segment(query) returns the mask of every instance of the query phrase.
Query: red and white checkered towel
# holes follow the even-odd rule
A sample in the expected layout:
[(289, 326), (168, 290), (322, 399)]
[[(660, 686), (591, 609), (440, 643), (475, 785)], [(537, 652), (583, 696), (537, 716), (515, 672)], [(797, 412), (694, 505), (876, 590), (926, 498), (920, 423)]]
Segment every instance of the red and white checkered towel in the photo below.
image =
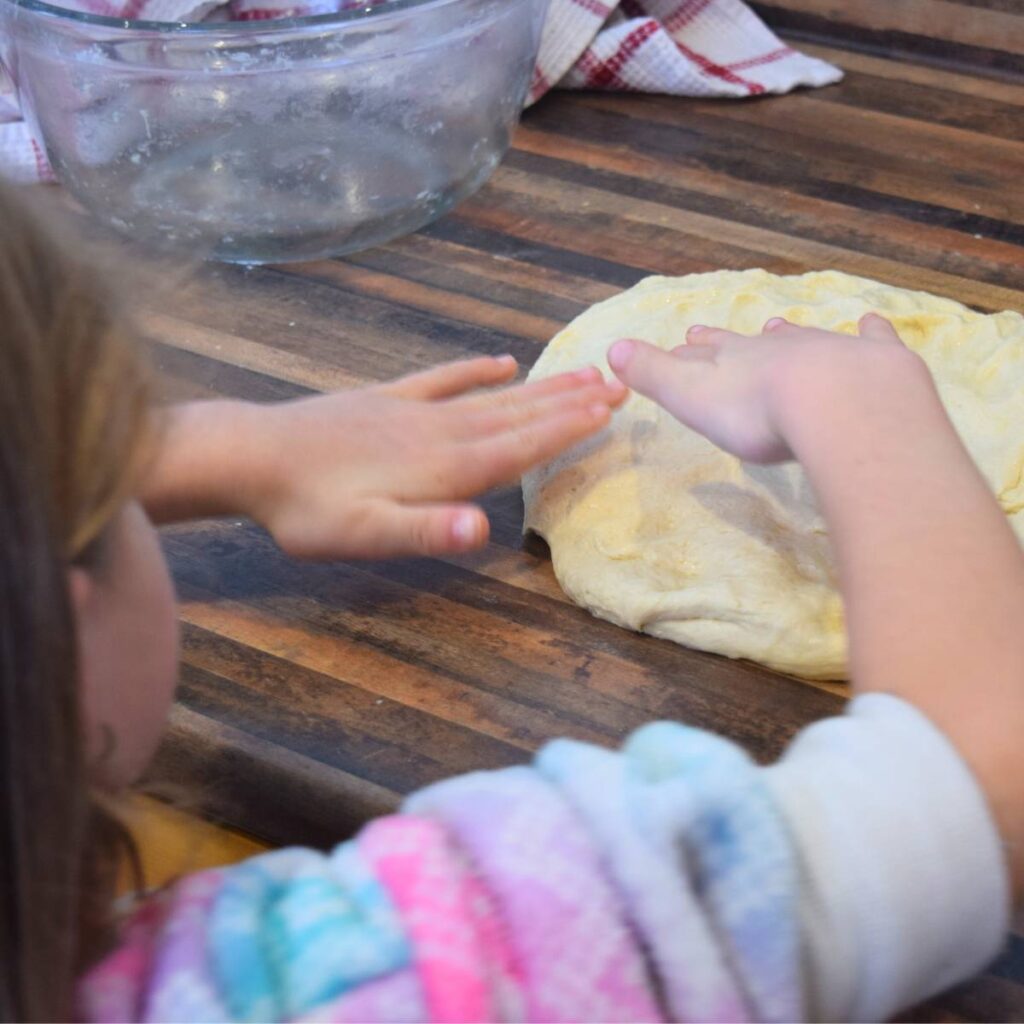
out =
[[(768, 93), (785, 93), (799, 86), (822, 86), (839, 81), (843, 72), (828, 63), (807, 56), (783, 44), (741, 0), (551, 0), (529, 98), (533, 103), (551, 88), (623, 90), (707, 97), (743, 97)], [(49, 0), (67, 7), (115, 17), (181, 22), (209, 17), (248, 21), (333, 12), (367, 4), (367, 0), (159, 0)], [(20, 117), (14, 91), (0, 68), (0, 176), (27, 182), (53, 180), (43, 150)], [(389, 0), (368, 0), (373, 5), (385, 5)]]

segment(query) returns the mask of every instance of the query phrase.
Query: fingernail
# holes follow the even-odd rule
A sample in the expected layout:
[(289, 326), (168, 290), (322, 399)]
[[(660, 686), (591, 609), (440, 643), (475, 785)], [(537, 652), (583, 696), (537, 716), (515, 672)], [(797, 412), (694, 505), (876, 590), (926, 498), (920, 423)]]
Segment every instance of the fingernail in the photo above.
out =
[(698, 324), (694, 324), (689, 327), (687, 334), (697, 334), (707, 330), (708, 329), (706, 325)]
[(452, 535), (456, 543), (460, 546), (469, 546), (475, 543), (479, 534), (478, 517), (476, 513), (468, 511), (464, 511), (457, 514), (452, 524)]
[(576, 372), (577, 379), (587, 382), (592, 381), (597, 381), (601, 376), (600, 372), (595, 366), (588, 366)]
[(514, 356), (510, 354), (503, 354), (497, 357), (497, 361), (505, 365), (516, 365), (516, 360)]
[(621, 340), (614, 343), (609, 350), (607, 358), (610, 366), (617, 371), (625, 369), (627, 365), (632, 358), (636, 350), (636, 346), (634, 342), (630, 340)]
[(609, 413), (609, 410), (607, 405), (600, 403), (595, 403), (589, 406), (589, 411), (593, 418), (598, 419), (603, 419), (607, 417)]
[(775, 317), (769, 319), (764, 326), (764, 331), (769, 331), (773, 330), (787, 323), (783, 317)]

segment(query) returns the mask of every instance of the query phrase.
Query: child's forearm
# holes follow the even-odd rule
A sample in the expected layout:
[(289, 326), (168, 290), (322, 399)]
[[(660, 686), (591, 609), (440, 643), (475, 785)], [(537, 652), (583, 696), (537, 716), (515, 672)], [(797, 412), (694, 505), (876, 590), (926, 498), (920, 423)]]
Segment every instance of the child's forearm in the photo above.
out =
[(1024, 555), (1002, 512), (949, 422), (925, 368), (909, 353), (895, 361), (844, 368), (842, 373), (820, 372), (787, 382), (783, 403), (786, 436), (814, 485), (831, 530), (847, 613), (852, 684), (859, 691), (886, 691), (919, 705), (959, 749), (986, 792), (1007, 844), (1015, 894), (1024, 888), (1024, 720)]

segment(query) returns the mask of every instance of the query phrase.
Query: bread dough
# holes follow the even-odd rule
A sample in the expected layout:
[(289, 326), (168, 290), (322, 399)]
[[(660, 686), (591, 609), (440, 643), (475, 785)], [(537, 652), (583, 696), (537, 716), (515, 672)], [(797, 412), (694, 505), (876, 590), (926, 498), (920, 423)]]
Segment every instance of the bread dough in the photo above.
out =
[[(755, 660), (778, 670), (810, 678), (844, 678), (847, 665), (843, 611), (825, 526), (803, 471), (797, 465), (759, 466), (744, 464), (682, 425), (647, 399), (633, 394), (604, 431), (524, 478), (525, 527), (548, 540), (556, 576), (569, 597), (596, 615), (626, 627), (708, 651)], [(874, 310), (891, 319), (901, 338), (927, 361), (950, 416), (1022, 541), (1024, 537), (1024, 318), (1013, 311), (984, 316), (950, 300), (832, 271), (788, 277), (751, 270), (650, 278), (583, 313), (551, 341), (530, 373), (530, 380), (593, 364), (607, 369), (606, 350), (619, 337), (639, 337), (667, 350), (681, 343), (689, 325), (700, 323), (752, 334), (771, 316), (852, 334), (862, 313)]]

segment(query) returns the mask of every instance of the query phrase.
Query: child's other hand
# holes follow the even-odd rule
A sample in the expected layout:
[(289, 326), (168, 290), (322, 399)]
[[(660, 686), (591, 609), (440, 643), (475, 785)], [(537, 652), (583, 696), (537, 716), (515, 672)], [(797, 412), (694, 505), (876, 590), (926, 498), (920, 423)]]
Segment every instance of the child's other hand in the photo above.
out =
[(658, 403), (683, 423), (745, 461), (767, 464), (793, 458), (785, 425), (792, 403), (810, 404), (816, 399), (815, 374), (850, 372), (857, 365), (882, 360), (914, 361), (918, 358), (904, 348), (890, 322), (875, 314), (866, 314), (859, 323), (860, 338), (794, 325), (778, 317), (767, 322), (761, 336), (751, 338), (724, 330), (695, 325), (687, 332), (687, 343), (668, 352), (641, 341), (623, 340), (612, 345), (608, 357), (612, 369), (626, 385)]
[(255, 442), (253, 482), (242, 509), (267, 528), (288, 554), (307, 558), (388, 557), (461, 551), (479, 547), (487, 541), (489, 526), (483, 510), (464, 501), (492, 487), (517, 480), (525, 470), (549, 459), (603, 427), (627, 393), (618, 381), (605, 382), (596, 367), (512, 387), (494, 388), (513, 379), (517, 366), (511, 357), (474, 359), (445, 365), (389, 383), (270, 406), (248, 406)]

